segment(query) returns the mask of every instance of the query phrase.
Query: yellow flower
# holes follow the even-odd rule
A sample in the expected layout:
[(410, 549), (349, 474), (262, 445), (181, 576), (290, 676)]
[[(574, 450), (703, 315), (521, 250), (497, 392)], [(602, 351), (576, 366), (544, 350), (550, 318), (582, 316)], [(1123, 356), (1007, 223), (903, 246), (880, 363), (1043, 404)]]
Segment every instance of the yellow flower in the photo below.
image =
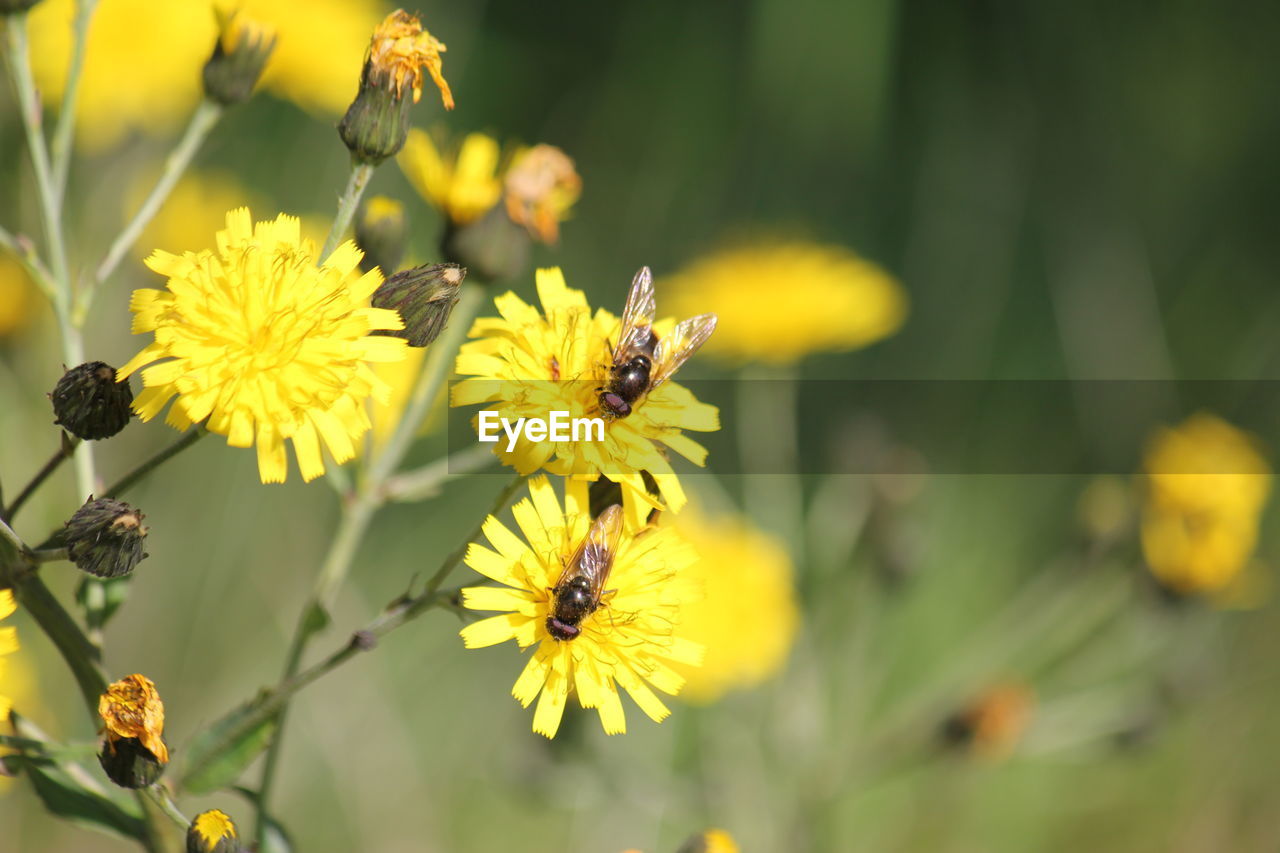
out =
[[(175, 186), (155, 217), (147, 226), (134, 246), (134, 254), (143, 259), (149, 251), (145, 246), (177, 253), (199, 246), (224, 225), (227, 211), (239, 206), (256, 207), (262, 202), (254, 193), (243, 186), (233, 173), (220, 171), (199, 171), (189, 170)], [(154, 185), (156, 176), (143, 174), (122, 195), (121, 215), (127, 220), (139, 208)]]
[(374, 399), (371, 410), (374, 448), (380, 448), (394, 433), (417, 381), (426, 348), (409, 347), (403, 360), (381, 363), (374, 366), (374, 373), (391, 389), (384, 399)]
[[(537, 270), (537, 290), (545, 315), (509, 291), (494, 300), (501, 317), (479, 318), (469, 332), (476, 340), (462, 345), (455, 371), (466, 378), (452, 387), (452, 406), (481, 404), (513, 423), (520, 417), (548, 418), (551, 411), (567, 412), (570, 419), (602, 417), (597, 397), (610, 372), (609, 346), (619, 338), (620, 319), (600, 308), (593, 315), (582, 291), (569, 289), (559, 268)], [(645, 487), (642, 471), (652, 475), (668, 510), (679, 511), (687, 499), (665, 453), (669, 449), (700, 466), (705, 462), (706, 450), (681, 430), (712, 431), (719, 429), (718, 409), (697, 400), (687, 388), (669, 380), (646, 395), (626, 418), (605, 419), (603, 441), (532, 442), (523, 436), (509, 453), (506, 441), (495, 442), (494, 451), (502, 461), (525, 475), (541, 468), (558, 475), (591, 480), (604, 476), (621, 484), (629, 521), (638, 527), (652, 509), (664, 506)], [(668, 319), (653, 325), (659, 338), (670, 331), (674, 323)]]
[(235, 825), (229, 816), (220, 810), (215, 809), (199, 813), (190, 824), (187, 835), (187, 853), (227, 853), (240, 849), (236, 843), (238, 835)]
[(1142, 519), (1142, 544), (1147, 563), (1157, 578), (1171, 589), (1184, 594), (1219, 592), (1236, 580), (1251, 558), (1257, 541), (1260, 516), (1271, 488), (1271, 471), (1254, 439), (1217, 417), (1201, 412), (1177, 427), (1158, 430), (1148, 447), (1144, 462), (1147, 490)]
[(466, 564), (504, 587), (485, 586), (463, 589), (463, 605), (471, 609), (504, 611), (463, 628), (461, 635), (467, 648), (486, 647), (514, 639), (521, 649), (536, 647), (513, 689), (513, 696), (526, 708), (540, 695), (532, 730), (549, 738), (557, 732), (569, 694), (576, 691), (581, 707), (597, 709), (606, 734), (625, 732), (625, 715), (618, 691), (620, 685), (652, 720), (661, 722), (670, 712), (649, 686), (674, 696), (685, 682), (671, 664), (696, 665), (701, 657), (701, 647), (673, 633), (681, 618), (682, 605), (697, 592), (683, 574), (695, 556), (671, 529), (622, 527), (600, 606), (579, 623), (580, 634), (569, 640), (557, 640), (547, 629), (554, 588), (591, 527), (586, 482), (566, 480), (564, 509), (547, 479), (541, 476), (529, 482), (529, 495), (512, 508), (515, 519), (524, 535), (523, 540), (493, 516), (486, 519), (483, 532), (493, 548), (473, 543), (466, 554)]
[(482, 133), (469, 133), (454, 152), (443, 154), (430, 134), (418, 129), (412, 129), (398, 158), (401, 169), (415, 190), (455, 224), (465, 224), (473, 221), (492, 208), (501, 197), (502, 187), (498, 172), (501, 151), (497, 141)]
[[(19, 647), (16, 627), (11, 626), (0, 627), (0, 690), (7, 690), (8, 686), (5, 678), (7, 663), (4, 657), (18, 651)], [(0, 620), (6, 619), (16, 611), (16, 601), (11, 590), (0, 590)], [(11, 706), (11, 699), (4, 692), (0, 692), (0, 719), (7, 719)]]
[(785, 666), (799, 626), (800, 612), (793, 585), (794, 569), (784, 543), (753, 526), (746, 518), (732, 516), (706, 517), (689, 507), (675, 518), (674, 528), (699, 554), (689, 576), (704, 586), (705, 596), (687, 606), (679, 634), (707, 648), (701, 668), (679, 670), (689, 679), (684, 696), (700, 704), (714, 701), (731, 689), (756, 686), (774, 676)]
[(563, 151), (551, 145), (539, 144), (516, 154), (505, 176), (505, 198), (508, 215), (516, 223), (522, 225), (538, 240), (550, 244), (558, 240), (560, 222), (568, 218), (569, 211), (580, 195), (582, 184), (573, 162)]
[[(201, 96), (201, 69), (212, 52), (219, 30), (210, 0), (112, 0), (100, 3), (94, 14), (77, 105), (77, 144), (98, 151), (116, 145), (132, 130), (164, 135), (186, 120)], [(244, 0), (235, 4), (249, 17), (273, 26), (280, 36), (262, 78), (263, 87), (314, 112), (341, 116), (355, 93), (368, 34), (378, 22), (384, 4), (373, 0)], [(30, 14), (34, 71), (47, 103), (56, 104), (62, 95), (72, 43), (71, 23), (75, 0), (44, 0)]]
[(0, 338), (8, 337), (22, 331), (32, 320), (40, 301), (35, 285), (19, 260), (6, 252), (0, 252)]
[(144, 390), (133, 403), (142, 420), (151, 420), (176, 396), (166, 422), (180, 430), (207, 419), (206, 427), (237, 448), (257, 445), (259, 473), (263, 482), (284, 482), (288, 470), (284, 441), (291, 438), (304, 481), (324, 473), (321, 439), (339, 465), (354, 456), (353, 442), (371, 427), (364, 403), (369, 396), (384, 400), (390, 388), (372, 372), (368, 362), (390, 362), (405, 358), (405, 340), (369, 333), (403, 327), (396, 312), (369, 307), (369, 297), (383, 279), (376, 269), (362, 275), (357, 272), (361, 254), (352, 242), (343, 243), (318, 267), (314, 242), (301, 238), (299, 219), (281, 213), (275, 221), (253, 223), (247, 207), (228, 212), (225, 230), (217, 234), (217, 250), (174, 254), (157, 250), (146, 262), (151, 269), (168, 277), (167, 290), (141, 289), (132, 294), (133, 333), (155, 331), (155, 339), (117, 372), (120, 380), (159, 359), (173, 359), (142, 370)]
[(899, 283), (884, 270), (842, 247), (799, 242), (780, 242), (725, 250), (696, 261), (679, 273), (659, 283), (664, 304), (682, 316), (697, 312), (693, 306), (714, 305), (719, 318), (717, 333), (706, 343), (705, 350), (728, 361), (790, 364), (813, 352), (851, 350), (869, 345), (898, 331), (907, 314), (907, 298)]
[(372, 73), (387, 80), (393, 86), (397, 96), (402, 96), (406, 86), (412, 90), (414, 103), (420, 102), (424, 67), (440, 91), (443, 104), (449, 111), (455, 107), (450, 88), (442, 73), (442, 59), (440, 54), (446, 52), (446, 46), (424, 29), (417, 17), (397, 9), (385, 18), (375, 31), (369, 49), (369, 61)]
[(164, 723), (164, 707), (153, 682), (143, 675), (134, 674), (111, 684), (100, 697), (98, 712), (103, 722), (108, 748), (113, 749), (117, 740), (133, 738), (139, 740), (142, 746), (150, 752), (160, 764), (166, 764), (169, 759), (167, 747), (162, 738)]

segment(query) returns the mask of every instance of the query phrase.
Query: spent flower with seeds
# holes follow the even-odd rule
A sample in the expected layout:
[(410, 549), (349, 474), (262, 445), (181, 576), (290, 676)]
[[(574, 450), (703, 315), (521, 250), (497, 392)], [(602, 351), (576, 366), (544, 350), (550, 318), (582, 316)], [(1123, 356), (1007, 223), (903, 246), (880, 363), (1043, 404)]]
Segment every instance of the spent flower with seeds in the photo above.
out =
[(372, 370), (370, 364), (404, 359), (405, 340), (371, 333), (404, 328), (396, 312), (369, 306), (369, 298), (383, 280), (378, 270), (359, 273), (361, 254), (352, 242), (345, 242), (320, 263), (314, 242), (301, 238), (299, 219), (286, 215), (254, 224), (247, 208), (228, 212), (225, 229), (217, 234), (217, 249), (175, 255), (157, 250), (146, 265), (169, 279), (165, 290), (139, 289), (131, 297), (134, 333), (155, 332), (155, 339), (120, 370), (121, 380), (141, 368), (144, 390), (133, 403), (141, 419), (149, 421), (174, 400), (166, 421), (180, 431), (200, 422), (236, 447), (257, 446), (259, 472), (263, 483), (284, 482), (287, 474), (286, 440), (292, 441), (303, 479), (309, 481), (325, 472), (322, 443), (339, 465), (355, 456), (353, 442), (371, 428), (364, 401), (385, 398), (391, 389)]
[(84, 440), (100, 440), (114, 436), (127, 426), (132, 415), (131, 404), (133, 400), (132, 389), (127, 381), (117, 381), (117, 370), (99, 360), (79, 365), (65, 372), (50, 395), (56, 417), (55, 424), (60, 425), (73, 435)]
[[(480, 648), (514, 640), (521, 649), (534, 649), (512, 692), (525, 708), (538, 698), (532, 729), (550, 739), (558, 730), (569, 695), (575, 693), (582, 708), (596, 708), (606, 734), (625, 732), (625, 715), (618, 688), (623, 688), (651, 719), (661, 722), (670, 712), (651, 688), (674, 696), (685, 682), (673, 665), (695, 666), (701, 660), (702, 647), (677, 635), (684, 603), (698, 594), (686, 571), (696, 555), (671, 529), (629, 526), (618, 512), (612, 520), (618, 525), (606, 544), (586, 541), (595, 528), (588, 509), (588, 484), (583, 481), (566, 480), (563, 506), (547, 478), (540, 475), (529, 482), (529, 494), (512, 509), (523, 539), (495, 517), (487, 518), (482, 529), (492, 548), (473, 542), (466, 554), (466, 565), (503, 586), (482, 586), (463, 589), (463, 605), (470, 609), (503, 612), (463, 628), (461, 635), (467, 648)], [(567, 572), (582, 556), (607, 563), (592, 607), (580, 607), (573, 619), (558, 621), (557, 592)]]
[[(455, 371), (465, 378), (452, 388), (452, 406), (484, 405), (512, 423), (522, 417), (546, 419), (553, 410), (567, 412), (569, 418), (601, 418), (600, 389), (610, 380), (611, 346), (618, 342), (621, 320), (602, 308), (592, 312), (582, 291), (568, 288), (559, 268), (538, 270), (536, 278), (542, 313), (509, 291), (494, 300), (500, 316), (478, 319), (470, 331), (471, 340), (460, 349)], [(646, 394), (626, 418), (604, 418), (603, 440), (531, 441), (524, 434), (510, 451), (505, 442), (495, 443), (493, 452), (523, 475), (542, 469), (562, 476), (591, 480), (604, 476), (620, 484), (629, 522), (638, 527), (652, 509), (680, 510), (687, 498), (666, 455), (670, 450), (700, 466), (705, 463), (706, 450), (683, 431), (713, 431), (719, 428), (718, 409), (697, 399), (686, 387), (668, 380)], [(652, 326), (659, 338), (674, 329), (673, 321), (659, 321)], [(644, 481), (645, 472), (652, 476), (660, 496), (651, 495)]]

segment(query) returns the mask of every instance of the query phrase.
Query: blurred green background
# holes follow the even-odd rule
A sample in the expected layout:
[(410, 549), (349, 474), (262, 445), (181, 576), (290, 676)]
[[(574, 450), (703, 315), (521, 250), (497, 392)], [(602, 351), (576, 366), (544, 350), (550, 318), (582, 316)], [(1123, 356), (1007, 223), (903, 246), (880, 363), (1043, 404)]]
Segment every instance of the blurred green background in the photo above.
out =
[[(569, 283), (615, 311), (640, 264), (664, 273), (743, 235), (780, 234), (845, 245), (889, 269), (910, 293), (911, 314), (900, 334), (861, 353), (813, 356), (800, 367), (801, 378), (1260, 379), (1275, 367), (1279, 119), (1274, 90), (1280, 5), (1255, 3), (1201, 4), (818, 2), (535, 4), (507, 1), (421, 6), (426, 25), (450, 46), (444, 65), (459, 107), (445, 117), (427, 92), (414, 122), (560, 146), (575, 159), (585, 189), (558, 247), (537, 249), (537, 263), (562, 265)], [(653, 724), (631, 709), (628, 734), (606, 739), (591, 714), (571, 707), (561, 736), (545, 743), (508, 692), (522, 662), (512, 647), (465, 652), (454, 615), (434, 612), (303, 693), (294, 707), (275, 809), (302, 851), (670, 851), (699, 828), (724, 826), (747, 851), (1273, 850), (1280, 848), (1276, 655), (1280, 626), (1272, 599), (1249, 611), (1215, 611), (1198, 601), (1173, 603), (1147, 583), (1131, 530), (1097, 554), (1077, 519), (1087, 477), (912, 476), (909, 500), (886, 500), (893, 477), (802, 477), (810, 537), (791, 541), (804, 616), (788, 667), (769, 683)], [(321, 483), (260, 486), (252, 456), (211, 438), (131, 495), (153, 526), (127, 609), (107, 628), (107, 671), (148, 673), (164, 694), (172, 746), (279, 676), (285, 644), (337, 516), (333, 493)], [(198, 156), (197, 170), (230, 172), (265, 208), (330, 217), (349, 164), (332, 124), (264, 93), (228, 115)], [(444, 498), (386, 510), (363, 549), (320, 650), (333, 647), (457, 544), (506, 475), (453, 482)], [(49, 317), (0, 344), (0, 477), (14, 490), (56, 446), (45, 396), (62, 371)], [(173, 138), (141, 138), (79, 160), (72, 170), (74, 255), (86, 263), (101, 254), (121, 222), (120, 198), (167, 153)], [(947, 716), (993, 683), (1026, 682), (1037, 696), (1026, 736), (1000, 760), (976, 759), (937, 736)], [(91, 739), (72, 681), (47, 641), (19, 614), (22, 667), (33, 675), (18, 708), (63, 739)], [(19, 779), (0, 788), (0, 849), (23, 851), (118, 851), (130, 845), (54, 822)], [(10, 87), (0, 100), (0, 211), (5, 225), (40, 237), (35, 196)], [(96, 301), (87, 334), (89, 356), (120, 365), (141, 345), (128, 336), (128, 292), (159, 279), (130, 259)], [(433, 261), (440, 220), (389, 162), (377, 172), (371, 190), (406, 200), (417, 258)], [(108, 481), (174, 437), (161, 422), (135, 425), (98, 451)], [(60, 524), (78, 500), (67, 471), (23, 513), (30, 537)], [(842, 442), (847, 422), (806, 418), (800, 442)], [(751, 484), (693, 476), (689, 489), (735, 501)], [(188, 813), (221, 806), (249, 827), (249, 806), (224, 795), (183, 803)], [(1018, 411), (992, 418), (993, 441), (1025, 439)], [(54, 563), (44, 575), (69, 600), (75, 571)], [(689, 376), (729, 377), (729, 369), (695, 358)], [(1259, 558), (1270, 562), (1277, 530), (1265, 523)], [(1262, 439), (1275, 442), (1274, 424), (1250, 424)], [(532, 300), (532, 274), (514, 287)]]

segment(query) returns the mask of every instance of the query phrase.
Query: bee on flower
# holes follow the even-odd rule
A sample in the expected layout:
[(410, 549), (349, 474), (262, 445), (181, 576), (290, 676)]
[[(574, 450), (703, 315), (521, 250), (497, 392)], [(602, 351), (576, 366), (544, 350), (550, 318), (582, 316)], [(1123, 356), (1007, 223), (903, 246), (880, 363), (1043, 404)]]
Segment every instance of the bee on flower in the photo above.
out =
[(684, 604), (699, 593), (686, 574), (696, 555), (671, 529), (629, 525), (616, 505), (592, 520), (586, 482), (566, 480), (563, 506), (547, 478), (540, 475), (529, 482), (529, 495), (512, 508), (522, 537), (491, 515), (482, 528), (491, 548), (474, 542), (467, 550), (465, 564), (501, 586), (480, 586), (463, 589), (463, 606), (475, 610), (502, 612), (463, 628), (461, 635), (467, 648), (489, 647), (510, 640), (533, 652), (511, 692), (525, 708), (538, 699), (532, 730), (550, 738), (557, 733), (569, 695), (575, 693), (582, 708), (596, 708), (606, 734), (623, 733), (627, 726), (618, 687), (626, 691), (651, 720), (661, 722), (670, 712), (651, 688), (675, 696), (685, 682), (673, 665), (695, 666), (701, 661), (702, 647), (676, 634)]
[[(714, 431), (719, 428), (718, 409), (700, 401), (686, 388), (668, 378), (714, 329), (714, 316), (705, 314), (678, 325), (672, 320), (655, 321), (650, 277), (647, 269), (637, 276), (622, 319), (601, 308), (592, 313), (583, 292), (568, 288), (559, 268), (538, 270), (536, 280), (542, 312), (509, 292), (494, 299), (501, 317), (477, 319), (469, 334), (476, 339), (461, 347), (455, 371), (466, 378), (452, 388), (452, 406), (483, 405), (514, 424), (520, 418), (547, 418), (549, 412), (567, 412), (570, 419), (597, 418), (603, 421), (602, 440), (534, 441), (523, 435), (513, 444), (495, 443), (495, 454), (524, 475), (541, 469), (563, 476), (596, 481), (601, 475), (620, 484), (629, 523), (638, 527), (653, 509), (679, 510), (687, 499), (667, 456), (672, 451), (701, 467), (708, 452), (683, 431)], [(658, 494), (651, 494), (644, 481), (647, 473), (656, 485)]]

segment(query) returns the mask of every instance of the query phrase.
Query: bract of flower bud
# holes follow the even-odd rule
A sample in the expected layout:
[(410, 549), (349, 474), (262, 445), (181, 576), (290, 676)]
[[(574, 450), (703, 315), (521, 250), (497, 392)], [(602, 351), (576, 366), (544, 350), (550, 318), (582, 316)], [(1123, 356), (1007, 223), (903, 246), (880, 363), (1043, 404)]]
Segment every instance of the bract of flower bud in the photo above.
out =
[(128, 504), (111, 498), (89, 499), (65, 524), (64, 539), (68, 549), (68, 557), (78, 568), (100, 578), (116, 578), (130, 573), (147, 554), (142, 550), (148, 530), (142, 523), (144, 514)]
[(505, 207), (500, 204), (478, 219), (465, 225), (448, 224), (443, 235), (441, 249), (444, 257), (467, 268), (472, 275), (486, 282), (514, 278), (523, 272), (529, 264), (532, 240), (528, 231), (511, 219)]
[(374, 196), (368, 200), (356, 222), (355, 233), (357, 245), (365, 253), (360, 263), (362, 271), (367, 272), (378, 266), (386, 277), (395, 273), (404, 256), (407, 238), (407, 224), (403, 206), (399, 201), (383, 196)]
[(102, 362), (96, 361), (82, 364), (69, 370), (60, 378), (50, 396), (56, 417), (55, 423), (77, 437), (86, 440), (98, 440), (111, 437), (123, 430), (132, 416), (133, 393), (127, 381), (117, 382), (116, 369)]
[(240, 849), (237, 840), (237, 830), (230, 817), (220, 810), (214, 809), (199, 814), (193, 819), (187, 833), (186, 847), (187, 853), (237, 853)]
[(212, 100), (224, 105), (231, 105), (248, 100), (276, 44), (276, 33), (274, 28), (240, 15), (238, 9), (229, 9), (219, 6), (214, 9), (220, 33), (212, 54), (203, 69), (203, 82), (205, 94)]
[(105, 741), (98, 760), (112, 782), (127, 788), (147, 787), (158, 779), (169, 760), (168, 749), (163, 740), (164, 707), (153, 682), (143, 675), (134, 674), (111, 684), (99, 699), (98, 712), (103, 724)]
[(388, 278), (374, 293), (371, 300), (373, 307), (396, 310), (404, 322), (404, 329), (386, 331), (378, 333), (405, 338), (412, 347), (427, 347), (444, 328), (458, 298), (460, 286), (467, 273), (464, 267), (447, 263), (422, 266), (402, 271)]

